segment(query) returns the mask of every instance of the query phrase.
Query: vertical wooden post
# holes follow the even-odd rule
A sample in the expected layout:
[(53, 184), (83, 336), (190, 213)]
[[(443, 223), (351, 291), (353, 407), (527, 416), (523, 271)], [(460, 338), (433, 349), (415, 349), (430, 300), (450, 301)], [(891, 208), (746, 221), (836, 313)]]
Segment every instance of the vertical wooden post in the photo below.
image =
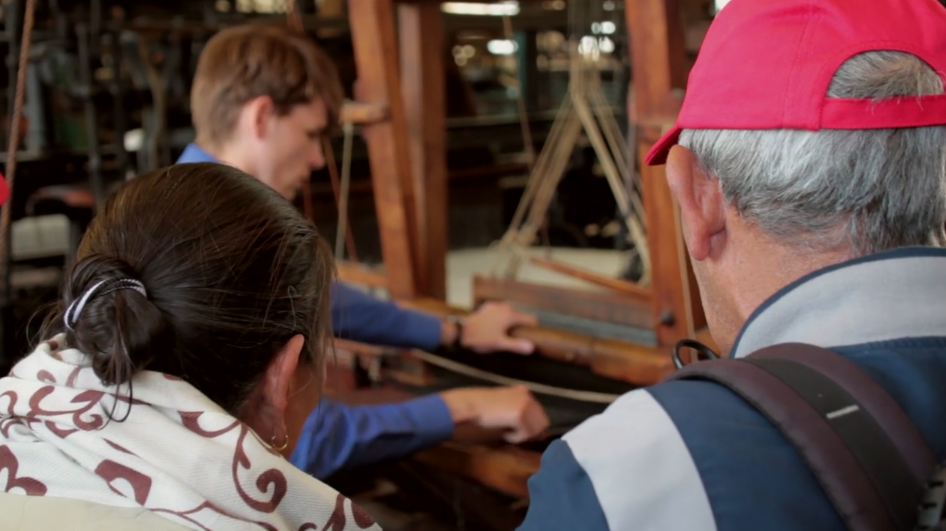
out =
[(349, 0), (349, 21), (358, 75), (355, 97), (364, 103), (388, 104), (390, 119), (384, 122), (363, 126), (362, 134), (368, 147), (372, 182), (389, 293), (395, 299), (410, 299), (417, 295), (415, 260), (417, 244), (417, 229), (412, 171), (407, 138), (403, 135), (407, 128), (399, 77), (393, 0)]
[(630, 37), (631, 54), (634, 71), (634, 108), (632, 113), (637, 123), (637, 144), (652, 266), (653, 297), (655, 328), (659, 346), (670, 346), (706, 325), (698, 290), (695, 286), (685, 248), (682, 244), (678, 216), (665, 176), (664, 168), (644, 165), (643, 158), (665, 129), (672, 125), (679, 111), (680, 99), (673, 91), (685, 87), (684, 54), (684, 41), (677, 0), (637, 0), (624, 3)]
[(417, 282), (418, 294), (442, 300), (446, 299), (446, 255), (448, 247), (448, 187), (446, 162), (445, 117), (446, 111), (442, 16), (439, 2), (424, 2), (398, 3), (401, 76), (413, 178), (414, 214), (418, 229), (418, 244), (415, 257), (418, 273)]
[(678, 0), (637, 0), (627, 2), (625, 8), (627, 30), (630, 35), (632, 66), (635, 72), (634, 83), (637, 117), (642, 122), (654, 117), (675, 119), (679, 110), (679, 101), (672, 93), (673, 89), (683, 89), (685, 85), (685, 56), (683, 30), (680, 19)]

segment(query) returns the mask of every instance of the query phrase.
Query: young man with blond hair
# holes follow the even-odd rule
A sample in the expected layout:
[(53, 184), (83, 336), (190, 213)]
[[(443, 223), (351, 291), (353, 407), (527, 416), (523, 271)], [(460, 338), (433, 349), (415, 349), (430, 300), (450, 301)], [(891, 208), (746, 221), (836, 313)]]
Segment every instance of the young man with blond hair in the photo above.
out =
[[(178, 162), (217, 162), (236, 166), (292, 200), (313, 171), (325, 165), (321, 139), (337, 124), (343, 96), (337, 74), (331, 61), (314, 43), (279, 26), (251, 24), (224, 29), (207, 43), (199, 60), (191, 92), (191, 111), (197, 139), (185, 149)], [(523, 441), (545, 430), (549, 422), (540, 404), (524, 387), (457, 389), (396, 404), (352, 407), (325, 399), (310, 415), (292, 458), (293, 463), (321, 479), (342, 468), (402, 456), (450, 439), (457, 423), (473, 422), (488, 428), (507, 429), (506, 440)], [(510, 327), (537, 322), (533, 316), (521, 314), (505, 304), (486, 304), (458, 325), (377, 299), (337, 281), (332, 288), (332, 319), (336, 336), (368, 343), (425, 349), (454, 344), (482, 353), (501, 350), (529, 354), (534, 345), (507, 335)]]

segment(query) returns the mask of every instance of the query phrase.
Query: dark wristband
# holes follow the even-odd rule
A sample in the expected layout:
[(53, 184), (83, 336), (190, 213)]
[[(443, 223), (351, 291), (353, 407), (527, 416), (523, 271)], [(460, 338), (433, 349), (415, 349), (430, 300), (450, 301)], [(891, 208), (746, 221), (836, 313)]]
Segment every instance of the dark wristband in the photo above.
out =
[(462, 347), (462, 337), (464, 320), (460, 316), (454, 315), (450, 315), (445, 319), (456, 327), (456, 333), (451, 344), (448, 346), (452, 350), (460, 350)]

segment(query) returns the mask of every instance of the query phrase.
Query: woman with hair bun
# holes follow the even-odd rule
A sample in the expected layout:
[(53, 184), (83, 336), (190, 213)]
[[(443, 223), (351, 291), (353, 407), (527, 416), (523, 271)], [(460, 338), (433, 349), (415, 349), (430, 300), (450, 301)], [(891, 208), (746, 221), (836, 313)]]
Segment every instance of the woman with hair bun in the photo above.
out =
[(344, 530), (378, 528), (364, 512), (330, 488), (287, 462), (304, 421), (319, 397), (326, 340), (330, 337), (329, 288), (334, 273), (330, 253), (313, 226), (276, 192), (245, 173), (223, 164), (179, 164), (132, 179), (110, 198), (90, 225), (65, 283), (63, 300), (44, 327), (44, 341), (0, 381), (0, 479), (0, 510), (4, 524), (16, 529), (193, 529)]

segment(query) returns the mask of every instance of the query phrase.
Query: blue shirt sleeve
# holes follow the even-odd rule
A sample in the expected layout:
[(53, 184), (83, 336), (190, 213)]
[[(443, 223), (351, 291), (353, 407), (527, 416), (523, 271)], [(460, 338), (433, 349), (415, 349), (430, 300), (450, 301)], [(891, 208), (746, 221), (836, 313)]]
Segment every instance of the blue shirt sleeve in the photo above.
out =
[(402, 308), (391, 302), (377, 299), (357, 289), (340, 282), (335, 282), (332, 287), (331, 300), (331, 310), (334, 333), (336, 337), (372, 344), (409, 348), (415, 348), (431, 350), (439, 346), (441, 335), (441, 320), (434, 316), (420, 312)]
[(575, 458), (567, 443), (561, 440), (556, 440), (550, 444), (542, 456), (540, 470), (528, 480), (528, 486), (530, 503), (526, 517), (517, 531), (543, 531), (557, 529), (594, 530), (607, 531), (609, 527), (605, 515), (596, 495), (591, 479)]
[(308, 417), (290, 460), (295, 466), (320, 479), (324, 479), (341, 469), (403, 457), (446, 441), (454, 434), (454, 423), (446, 405), (438, 395), (430, 395), (403, 402), (365, 406), (350, 406), (324, 398)]

